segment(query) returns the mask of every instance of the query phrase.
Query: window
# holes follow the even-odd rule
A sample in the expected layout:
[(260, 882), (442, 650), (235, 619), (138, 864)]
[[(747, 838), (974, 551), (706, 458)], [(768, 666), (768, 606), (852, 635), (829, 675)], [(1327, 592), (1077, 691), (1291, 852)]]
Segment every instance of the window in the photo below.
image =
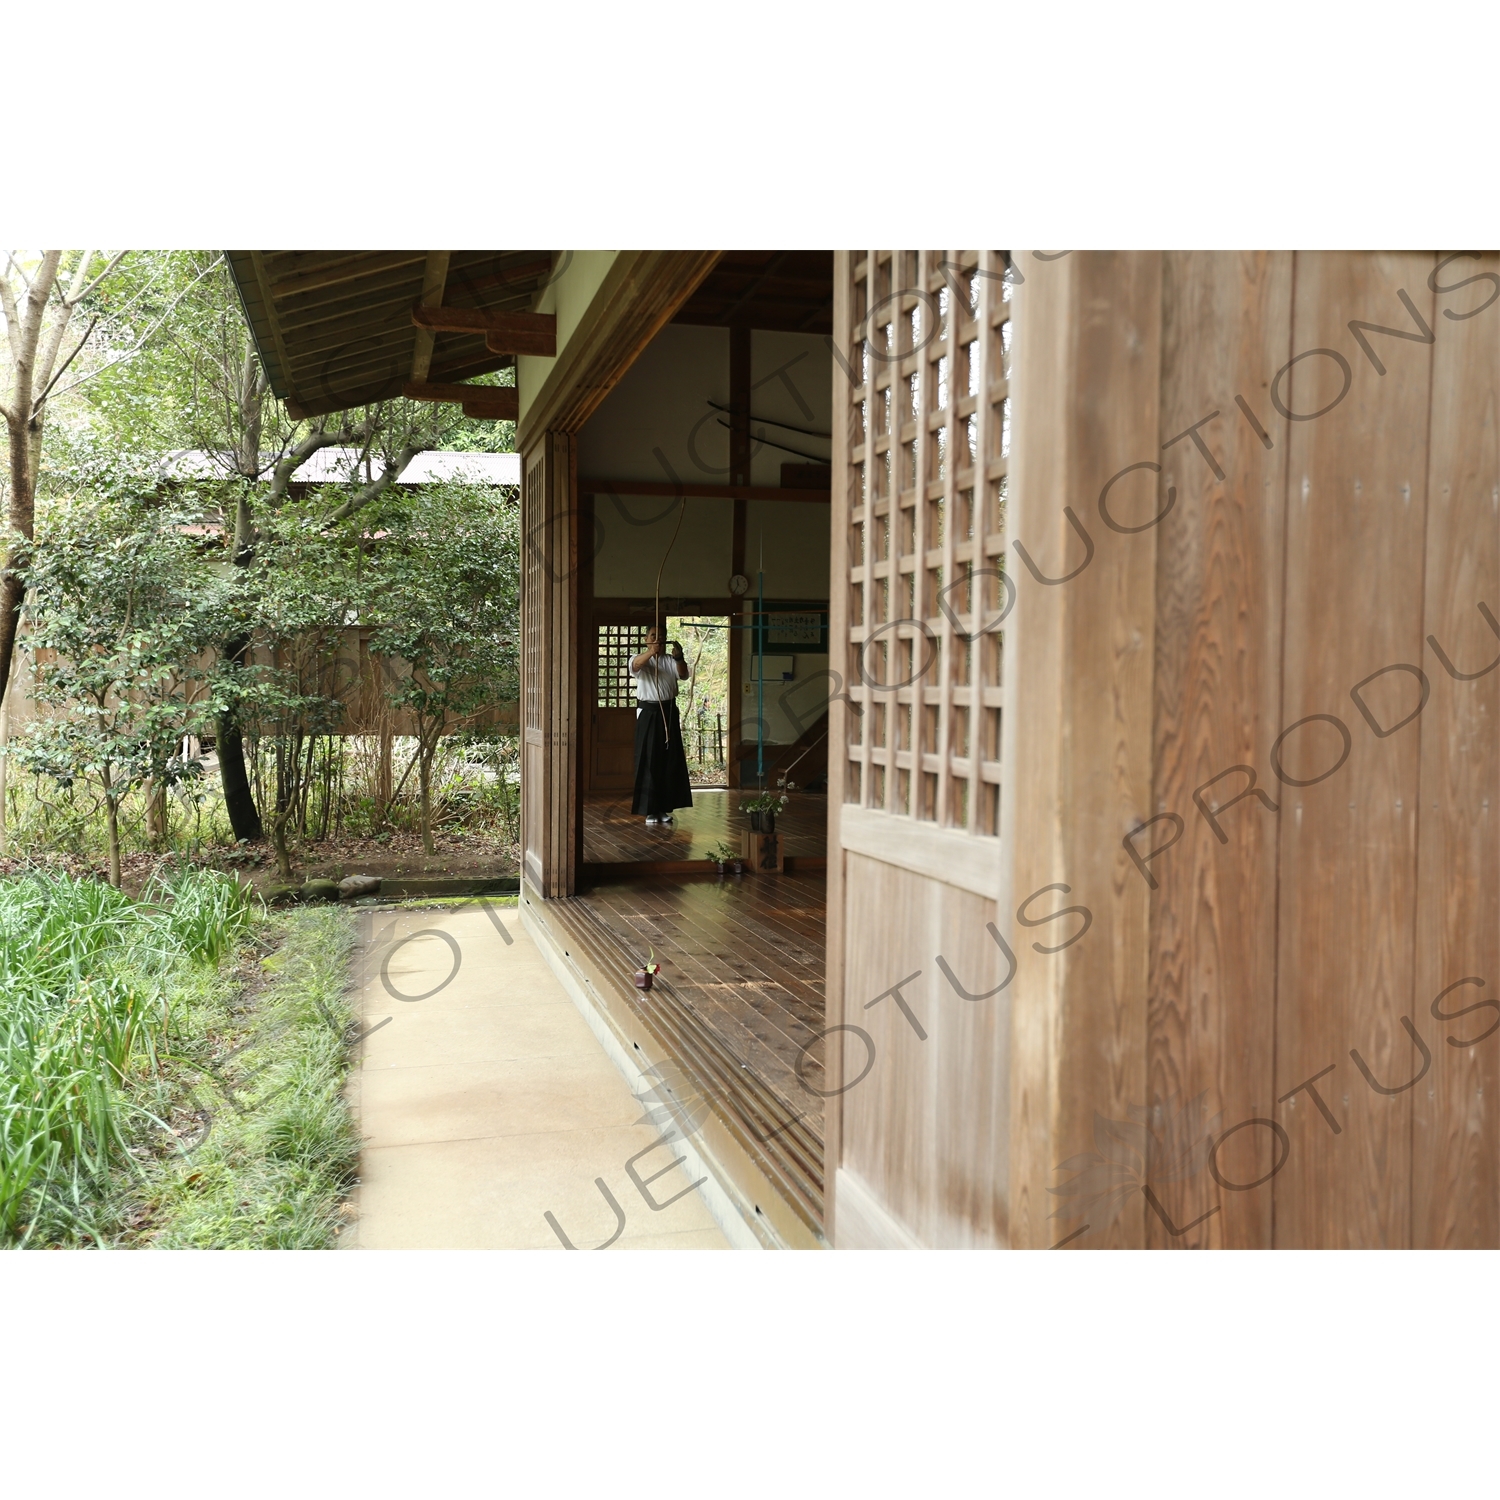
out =
[(606, 625), (598, 626), (598, 654), (596, 706), (600, 708), (634, 708), (636, 702), (635, 685), (629, 673), (629, 660), (644, 648), (647, 627), (643, 625)]

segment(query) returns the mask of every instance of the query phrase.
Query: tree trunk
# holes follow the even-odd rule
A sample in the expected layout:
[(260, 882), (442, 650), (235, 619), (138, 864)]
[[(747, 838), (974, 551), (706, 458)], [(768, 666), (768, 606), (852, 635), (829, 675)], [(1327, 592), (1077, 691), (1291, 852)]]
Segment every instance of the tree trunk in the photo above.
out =
[(105, 793), (105, 808), (107, 825), (109, 858), (109, 884), (116, 889), (121, 889), (122, 879), (118, 815), (118, 807), (112, 791), (112, 780), (107, 763), (101, 777)]
[(289, 783), (289, 765), (294, 766), (300, 761), (300, 745), (295, 743), (288, 745), (286, 737), (278, 736), (275, 742), (275, 810), (271, 826), (271, 837), (276, 856), (278, 876), (289, 882), (293, 874), (289, 845), (288, 828), (295, 811), (294, 789)]
[[(11, 674), (11, 667), (24, 597), (24, 589), (20, 578), (8, 566), (0, 583), (0, 703), (8, 701), (8, 690)], [(12, 565), (20, 563), (22, 559), (18, 556), (7, 561)]]
[(388, 721), (383, 723), (380, 732), (376, 795), (377, 807), (377, 827), (384, 826), (387, 820), (393, 792), (393, 735)]
[(431, 767), (436, 744), (429, 750), (418, 750), (421, 757), (419, 768), (420, 800), (420, 817), (424, 852), (429, 855), (435, 854), (431, 823)]
[(165, 787), (157, 782), (147, 782), (146, 787), (148, 832), (154, 847), (165, 848), (169, 837), (168, 820), (168, 812)]
[[(9, 758), (7, 754), (0, 753), (0, 858), (8, 854), (7, 796), (8, 766)], [(9, 728), (10, 706), (8, 701), (0, 701), (0, 752), (5, 751), (9, 740)]]
[(289, 820), (289, 817), (279, 817), (273, 823), (271, 836), (276, 859), (277, 875), (287, 883), (293, 880), (293, 869), (287, 836), (286, 825)]
[(265, 838), (263, 824), (253, 795), (245, 766), (242, 729), (234, 713), (221, 714), (217, 727), (219, 768), (222, 789), (235, 840), (259, 842)]
[[(219, 716), (217, 727), (217, 747), (221, 785), (232, 830), (237, 841), (261, 842), (266, 835), (245, 766), (242, 727), (233, 708)], [(223, 649), (226, 658), (241, 665), (245, 663), (249, 647), (249, 640), (243, 636), (226, 643)]]

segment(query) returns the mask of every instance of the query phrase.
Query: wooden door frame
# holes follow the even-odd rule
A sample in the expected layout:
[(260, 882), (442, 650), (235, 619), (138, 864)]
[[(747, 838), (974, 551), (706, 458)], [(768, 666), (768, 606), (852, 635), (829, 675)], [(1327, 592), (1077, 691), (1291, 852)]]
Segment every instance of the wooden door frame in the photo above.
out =
[[(523, 588), (522, 727), (523, 758), (540, 784), (529, 794), (523, 789), (522, 872), (543, 900), (574, 895), (582, 862), (586, 734), (580, 648), (583, 600), (592, 600), (592, 527), (584, 522), (577, 484), (577, 433), (628, 369), (718, 262), (720, 251), (621, 252), (518, 423), (516, 446), (522, 457)], [(544, 467), (539, 489), (527, 482), (538, 464)], [(546, 552), (539, 567), (528, 554)], [(539, 723), (526, 707), (539, 705)]]

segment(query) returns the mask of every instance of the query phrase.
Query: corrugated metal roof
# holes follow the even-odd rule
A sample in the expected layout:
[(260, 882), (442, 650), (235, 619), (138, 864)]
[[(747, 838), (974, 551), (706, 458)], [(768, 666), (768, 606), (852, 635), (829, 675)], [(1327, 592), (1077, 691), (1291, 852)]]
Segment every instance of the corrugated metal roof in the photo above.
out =
[[(416, 455), (398, 481), (402, 486), (453, 480), (512, 487), (520, 484), (520, 455), (436, 450)], [(359, 449), (329, 448), (320, 450), (294, 472), (292, 482), (313, 484), (347, 482), (359, 457)], [(206, 450), (177, 450), (167, 455), (165, 467), (173, 477), (187, 479), (223, 477), (232, 467), (228, 461)], [(267, 469), (271, 465), (272, 455), (264, 456)], [(363, 478), (362, 472), (351, 477)]]

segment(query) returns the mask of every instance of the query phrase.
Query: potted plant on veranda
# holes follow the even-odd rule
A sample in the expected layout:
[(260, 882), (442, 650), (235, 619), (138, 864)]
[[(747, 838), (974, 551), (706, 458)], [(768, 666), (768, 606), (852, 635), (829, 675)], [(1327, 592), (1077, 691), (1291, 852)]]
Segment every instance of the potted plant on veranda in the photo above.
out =
[(777, 815), (787, 806), (789, 792), (795, 789), (795, 783), (788, 781), (784, 776), (778, 779), (776, 792), (763, 792), (740, 805), (740, 810), (749, 816), (751, 830), (757, 832), (774, 833)]
[(654, 959), (654, 948), (649, 953), (648, 962), (635, 972), (634, 979), (635, 986), (644, 992), (649, 992), (652, 988), (654, 978), (660, 971), (660, 964)]
[(720, 879), (729, 871), (740, 876), (744, 871), (743, 857), (740, 851), (726, 841), (721, 842), (709, 851), (709, 857), (716, 865)]

